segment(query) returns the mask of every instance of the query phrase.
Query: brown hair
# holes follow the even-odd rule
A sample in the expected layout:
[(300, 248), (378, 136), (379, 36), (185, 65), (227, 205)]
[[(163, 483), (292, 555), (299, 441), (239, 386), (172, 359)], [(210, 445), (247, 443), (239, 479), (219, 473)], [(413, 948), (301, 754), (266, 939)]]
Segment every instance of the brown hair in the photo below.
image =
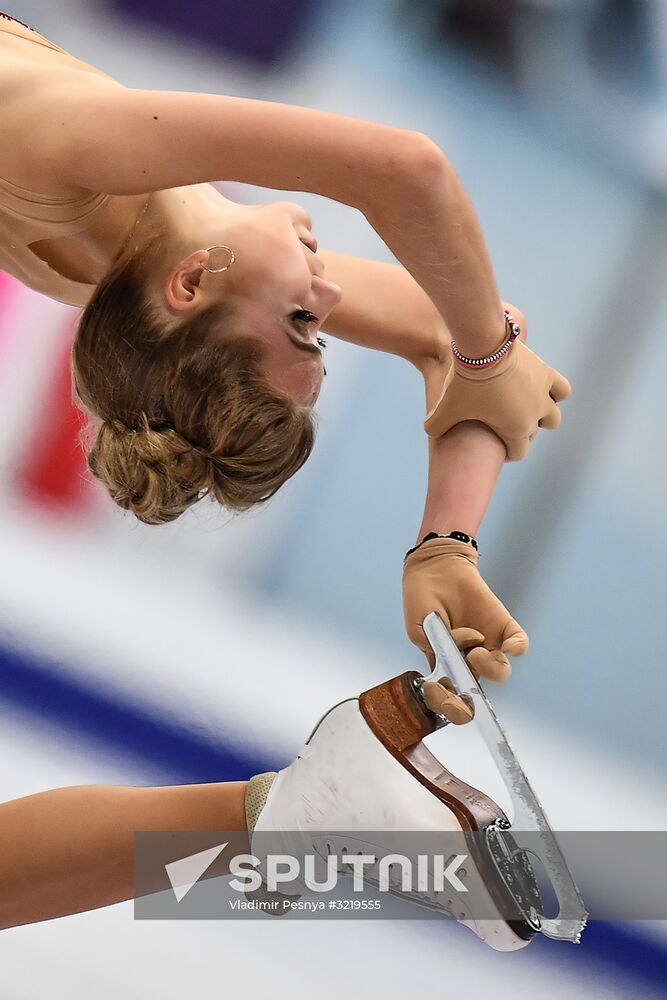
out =
[(72, 352), (73, 385), (79, 404), (100, 423), (88, 457), (89, 470), (105, 485), (115, 502), (149, 524), (170, 522), (207, 494), (234, 512), (240, 512), (267, 501), (302, 467), (313, 449), (316, 427), (311, 409), (294, 403), (287, 395), (269, 385), (259, 368), (262, 343), (253, 337), (224, 336), (225, 323), (231, 328), (230, 307), (220, 303), (168, 328), (149, 299), (147, 277), (159, 237), (154, 237), (139, 255), (117, 262), (97, 287), (80, 318)]

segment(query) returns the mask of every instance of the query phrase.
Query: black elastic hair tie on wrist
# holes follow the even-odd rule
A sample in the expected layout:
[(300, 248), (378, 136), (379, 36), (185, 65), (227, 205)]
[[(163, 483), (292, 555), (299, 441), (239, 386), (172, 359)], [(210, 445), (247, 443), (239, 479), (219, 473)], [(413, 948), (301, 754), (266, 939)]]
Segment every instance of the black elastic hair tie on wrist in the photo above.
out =
[(422, 545), (429, 540), (436, 538), (451, 538), (471, 545), (477, 551), (479, 551), (477, 540), (473, 537), (463, 532), (455, 530), (446, 535), (439, 534), (435, 532), (430, 532), (416, 545), (407, 551), (403, 561), (405, 561), (409, 555)]

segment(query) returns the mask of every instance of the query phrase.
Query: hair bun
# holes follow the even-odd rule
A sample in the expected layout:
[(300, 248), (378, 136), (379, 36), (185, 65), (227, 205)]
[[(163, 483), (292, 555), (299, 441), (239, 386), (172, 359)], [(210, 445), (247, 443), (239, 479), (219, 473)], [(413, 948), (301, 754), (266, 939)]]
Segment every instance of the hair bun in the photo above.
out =
[(144, 415), (141, 429), (132, 429), (117, 419), (103, 422), (88, 458), (88, 464), (93, 475), (104, 483), (115, 502), (124, 509), (130, 510), (143, 522), (153, 524), (168, 523), (176, 518), (213, 486), (214, 472), (210, 458), (199, 449), (195, 448), (172, 428), (152, 429)]

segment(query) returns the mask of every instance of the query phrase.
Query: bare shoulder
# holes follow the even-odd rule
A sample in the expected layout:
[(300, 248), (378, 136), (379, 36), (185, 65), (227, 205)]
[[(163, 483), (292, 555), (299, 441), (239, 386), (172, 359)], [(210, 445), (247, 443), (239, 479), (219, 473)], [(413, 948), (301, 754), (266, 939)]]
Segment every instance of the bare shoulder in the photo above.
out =
[(84, 88), (101, 84), (121, 86), (111, 78), (94, 68), (74, 62), (55, 65), (28, 64), (29, 73), (18, 59), (11, 82), (0, 78), (3, 100), (3, 141), (0, 145), (0, 176), (19, 187), (51, 197), (76, 198), (85, 195), (89, 189), (63, 179), (58, 163), (57, 142), (57, 115), (59, 107), (64, 107)]

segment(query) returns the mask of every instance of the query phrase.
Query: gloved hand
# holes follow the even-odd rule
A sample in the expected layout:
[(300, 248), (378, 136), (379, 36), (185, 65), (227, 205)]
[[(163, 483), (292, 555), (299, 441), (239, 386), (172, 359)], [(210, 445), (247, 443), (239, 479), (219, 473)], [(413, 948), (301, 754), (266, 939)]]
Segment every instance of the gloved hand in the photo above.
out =
[(434, 409), (429, 413), (422, 427), (430, 437), (440, 437), (457, 424), (467, 420), (477, 420), (489, 426), (505, 444), (509, 462), (524, 459), (539, 427), (554, 429), (561, 423), (561, 413), (556, 403), (570, 396), (571, 386), (567, 379), (532, 352), (519, 337), (514, 343), (508, 354), (491, 367), (477, 370), (464, 365), (454, 357), (445, 378), (442, 394)]
[[(506, 655), (519, 656), (528, 650), (528, 636), (482, 579), (477, 568), (478, 554), (469, 544), (451, 538), (435, 538), (424, 543), (406, 558), (403, 569), (403, 603), (405, 627), (410, 640), (423, 651), (432, 670), (435, 666), (435, 657), (422, 626), (423, 619), (435, 610), (450, 630), (475, 676), (501, 682), (510, 677), (511, 667)], [(472, 715), (455, 695), (437, 691), (438, 684), (426, 681), (423, 691), (425, 698), (440, 699), (443, 708), (452, 708), (452, 722), (466, 722)], [(449, 711), (443, 712), (450, 718)]]

